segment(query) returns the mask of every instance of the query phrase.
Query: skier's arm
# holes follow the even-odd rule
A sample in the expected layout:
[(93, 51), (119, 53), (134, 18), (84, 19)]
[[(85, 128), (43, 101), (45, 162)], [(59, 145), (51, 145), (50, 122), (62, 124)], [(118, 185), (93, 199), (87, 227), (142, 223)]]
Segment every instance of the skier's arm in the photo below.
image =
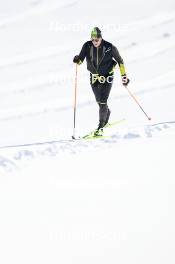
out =
[(82, 64), (86, 56), (86, 47), (87, 47), (86, 43), (85, 43), (82, 48), (79, 55), (79, 58), (81, 62)]
[(112, 54), (114, 58), (119, 65), (119, 67), (121, 75), (122, 76), (126, 74), (124, 63), (124, 62), (122, 58), (119, 53), (118, 49), (114, 46), (112, 46)]
[(79, 55), (76, 55), (73, 60), (73, 62), (79, 64), (79, 65), (82, 64), (86, 56), (86, 43), (85, 43), (82, 48)]
[(120, 72), (122, 79), (122, 81), (123, 85), (127, 86), (130, 81), (127, 77), (125, 68), (123, 59), (122, 58), (119, 53), (118, 49), (114, 46), (112, 46), (112, 51), (113, 57), (119, 65)]

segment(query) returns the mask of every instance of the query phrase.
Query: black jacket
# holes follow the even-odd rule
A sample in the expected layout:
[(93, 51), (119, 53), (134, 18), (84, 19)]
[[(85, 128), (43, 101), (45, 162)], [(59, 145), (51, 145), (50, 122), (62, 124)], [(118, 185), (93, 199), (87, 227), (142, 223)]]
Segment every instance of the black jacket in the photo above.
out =
[(120, 55), (116, 47), (114, 46), (110, 43), (104, 40), (102, 40), (100, 47), (96, 48), (91, 41), (86, 42), (83, 46), (81, 51), (79, 55), (79, 59), (80, 59), (82, 63), (86, 57), (87, 65), (87, 69), (93, 74), (98, 74), (102, 76), (108, 76), (116, 64), (123, 64), (123, 60)]

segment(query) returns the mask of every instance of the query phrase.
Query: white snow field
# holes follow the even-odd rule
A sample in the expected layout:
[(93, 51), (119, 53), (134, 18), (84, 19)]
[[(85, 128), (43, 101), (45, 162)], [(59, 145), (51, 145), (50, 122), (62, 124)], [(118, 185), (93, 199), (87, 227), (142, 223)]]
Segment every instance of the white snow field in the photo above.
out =
[[(114, 1), (46, 0), (0, 0), (0, 264), (7, 264), (107, 264), (175, 264), (175, 114), (175, 0), (152, 0)], [(99, 26), (102, 30), (104, 38), (117, 46), (125, 62), (128, 75), (131, 81), (128, 87), (137, 98), (148, 115), (153, 119), (149, 121), (122, 85), (118, 69), (109, 102), (112, 112), (110, 121), (123, 120), (119, 124), (106, 130), (106, 138), (94, 140), (71, 140), (73, 129), (73, 105), (75, 66), (72, 62), (74, 55), (78, 54), (84, 42), (90, 39), (90, 31), (95, 26)], [(98, 122), (98, 109), (89, 84), (89, 75), (85, 63), (78, 68), (78, 95), (76, 136), (84, 135), (96, 127)]]

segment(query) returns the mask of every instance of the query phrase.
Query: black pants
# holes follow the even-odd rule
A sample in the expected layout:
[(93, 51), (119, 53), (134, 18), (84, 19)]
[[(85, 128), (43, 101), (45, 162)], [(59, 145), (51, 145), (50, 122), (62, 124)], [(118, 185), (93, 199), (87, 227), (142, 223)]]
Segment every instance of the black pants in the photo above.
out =
[(91, 86), (97, 102), (99, 106), (99, 121), (102, 125), (100, 126), (104, 126), (108, 121), (109, 111), (110, 111), (108, 107), (107, 102), (112, 86), (113, 82), (111, 82), (111, 80), (113, 81), (113, 77), (110, 78), (110, 82), (107, 81), (103, 83), (101, 83), (97, 80), (93, 85), (91, 81)]

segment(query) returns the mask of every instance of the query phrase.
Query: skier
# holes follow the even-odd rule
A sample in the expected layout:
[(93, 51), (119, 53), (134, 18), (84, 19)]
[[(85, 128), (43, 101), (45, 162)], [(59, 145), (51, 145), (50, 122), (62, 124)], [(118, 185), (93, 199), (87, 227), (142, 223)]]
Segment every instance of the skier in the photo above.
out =
[(94, 133), (95, 136), (102, 135), (103, 131), (103, 127), (108, 123), (111, 111), (108, 107), (107, 101), (110, 93), (113, 82), (114, 74), (114, 69), (118, 62), (123, 85), (127, 86), (130, 80), (128, 79), (126, 74), (123, 60), (118, 51), (116, 47), (112, 44), (104, 40), (102, 36), (101, 30), (96, 26), (91, 33), (91, 41), (87, 41), (83, 46), (79, 55), (76, 55), (73, 60), (73, 62), (79, 65), (83, 63), (83, 62), (86, 57), (87, 64), (87, 68), (90, 72), (90, 83), (97, 102), (99, 106), (99, 124), (97, 128)]

